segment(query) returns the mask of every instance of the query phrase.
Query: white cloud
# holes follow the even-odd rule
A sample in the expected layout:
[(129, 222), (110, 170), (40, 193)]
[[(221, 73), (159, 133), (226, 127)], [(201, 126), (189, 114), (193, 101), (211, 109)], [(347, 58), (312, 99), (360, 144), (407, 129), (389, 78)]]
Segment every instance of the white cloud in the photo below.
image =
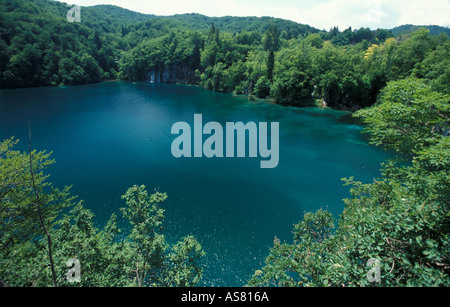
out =
[(328, 29), (334, 26), (339, 26), (340, 29), (348, 28), (350, 26), (355, 26), (355, 19), (360, 19), (361, 9), (357, 9), (364, 1), (352, 0), (332, 0), (330, 1), (324, 2), (314, 6), (301, 14), (298, 21), (304, 23), (309, 24), (316, 27)]
[(320, 29), (329, 29), (334, 26), (338, 26), (342, 30), (351, 26), (352, 28), (369, 27), (374, 29), (379, 28), (391, 28), (405, 24), (428, 25), (434, 24), (444, 26), (450, 26), (450, 5), (449, 0), (329, 0), (316, 0), (312, 1), (300, 0), (210, 0), (198, 0), (194, 1), (184, 0), (166, 0), (162, 1), (150, 0), (62, 0), (62, 1), (79, 3), (83, 6), (98, 4), (111, 4), (127, 8), (134, 11), (158, 15), (169, 15), (185, 13), (198, 13), (210, 16), (272, 16), (291, 20), (313, 26)]
[(395, 18), (398, 25), (408, 24), (423, 25), (433, 25), (450, 26), (450, 2), (447, 0), (430, 0), (424, 1), (412, 0), (398, 0), (393, 3), (386, 4), (386, 5), (392, 13), (392, 17)]
[(318, 28), (328, 30), (334, 26), (338, 26), (342, 30), (346, 29), (351, 26), (353, 28), (367, 27), (374, 28), (383, 27), (383, 21), (387, 15), (385, 11), (381, 0), (368, 0), (364, 1), (358, 0), (330, 0), (313, 6), (306, 10), (301, 15), (296, 21), (303, 23), (309, 24)]
[(448, 0), (398, 0), (394, 1), (390, 0), (368, 0), (364, 1), (352, 0), (330, 0), (313, 6), (302, 14), (301, 19), (296, 21), (310, 24), (316, 27), (328, 29), (334, 26), (338, 26), (342, 30), (352, 26), (353, 28), (368, 27), (375, 29), (378, 28), (391, 28), (405, 24), (426, 25), (433, 25), (450, 26), (450, 4)]

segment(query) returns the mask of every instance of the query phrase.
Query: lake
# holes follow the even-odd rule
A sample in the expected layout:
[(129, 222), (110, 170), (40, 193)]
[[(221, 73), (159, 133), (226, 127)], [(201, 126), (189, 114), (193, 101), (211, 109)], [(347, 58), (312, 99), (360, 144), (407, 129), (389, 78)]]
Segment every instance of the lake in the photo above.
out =
[[(281, 241), (292, 242), (293, 225), (299, 222), (305, 212), (327, 209), (338, 218), (344, 207), (342, 199), (349, 196), (349, 187), (344, 187), (340, 178), (354, 176), (357, 181), (370, 182), (379, 175), (380, 163), (389, 158), (389, 154), (367, 144), (367, 137), (360, 134), (363, 128), (348, 112), (317, 108), (284, 107), (263, 101), (249, 101), (246, 96), (217, 93), (192, 86), (122, 82), (116, 81), (73, 87), (37, 88), (0, 91), (0, 140), (14, 136), (20, 139), (19, 149), (28, 150), (28, 121), (31, 125), (34, 149), (52, 151), (56, 163), (50, 168), (51, 180), (57, 188), (73, 184), (72, 193), (85, 201), (85, 206), (94, 212), (96, 227), (102, 228), (113, 212), (120, 216), (119, 208), (126, 206), (120, 197), (131, 185), (145, 185), (150, 193), (156, 189), (169, 195), (165, 204), (165, 233), (169, 242), (175, 242), (185, 235), (194, 235), (205, 250), (203, 286), (242, 286), (263, 263), (276, 236)], [(171, 126), (180, 120), (193, 125), (194, 114), (202, 114), (203, 123), (214, 121), (223, 125), (227, 122), (279, 122), (279, 163), (277, 167), (265, 169), (260, 167), (261, 158), (175, 158), (171, 152), (171, 145), (176, 136), (171, 134)]]

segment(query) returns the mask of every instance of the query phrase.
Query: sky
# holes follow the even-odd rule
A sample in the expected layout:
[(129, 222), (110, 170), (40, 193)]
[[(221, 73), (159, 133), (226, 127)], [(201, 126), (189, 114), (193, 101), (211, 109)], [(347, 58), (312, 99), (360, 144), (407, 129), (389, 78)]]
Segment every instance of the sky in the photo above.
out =
[(450, 27), (450, 0), (307, 0), (199, 0), (193, 1), (187, 0), (59, 0), (58, 1), (85, 6), (100, 4), (111, 4), (142, 13), (158, 15), (170, 15), (188, 13), (198, 13), (212, 17), (229, 16), (268, 16), (281, 18), (312, 26), (316, 28), (328, 30), (334, 26), (338, 26), (340, 30), (346, 29), (350, 26), (354, 29), (365, 27), (373, 29), (381, 28), (390, 29), (404, 24), (425, 25), (436, 25)]

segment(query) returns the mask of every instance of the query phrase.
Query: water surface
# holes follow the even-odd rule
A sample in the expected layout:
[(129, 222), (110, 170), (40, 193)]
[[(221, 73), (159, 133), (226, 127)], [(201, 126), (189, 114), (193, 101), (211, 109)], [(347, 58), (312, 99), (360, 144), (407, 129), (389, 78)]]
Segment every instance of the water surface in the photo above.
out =
[[(165, 233), (169, 241), (174, 242), (189, 234), (194, 235), (203, 246), (206, 253), (204, 278), (202, 285), (227, 286), (243, 286), (253, 272), (261, 267), (275, 236), (284, 241), (291, 242), (293, 225), (301, 219), (305, 211), (328, 209), (338, 218), (344, 207), (342, 199), (349, 196), (348, 187), (343, 186), (340, 178), (354, 176), (358, 181), (369, 182), (379, 175), (380, 163), (388, 158), (388, 154), (370, 146), (361, 134), (362, 127), (347, 112), (314, 108), (300, 109), (280, 106), (258, 101), (250, 103), (246, 97), (237, 97), (182, 85), (117, 82), (107, 82), (77, 87), (41, 88), (0, 91), (0, 140), (14, 136), (20, 140), (19, 149), (27, 150), (28, 121), (31, 122), (34, 149), (52, 151), (56, 164), (51, 167), (51, 180), (56, 186), (73, 185), (72, 193), (85, 200), (85, 206), (96, 214), (96, 227), (103, 227), (113, 212), (120, 216), (119, 208), (125, 205), (120, 197), (131, 185), (146, 185), (149, 191), (167, 192), (169, 197), (163, 206), (166, 210)], [(192, 124), (196, 113), (203, 114), (203, 122), (216, 121), (225, 126), (225, 122), (280, 122), (280, 162), (276, 169), (260, 169), (260, 158), (175, 159), (171, 153), (171, 144), (175, 136), (171, 135), (171, 127), (175, 122), (184, 121)]]

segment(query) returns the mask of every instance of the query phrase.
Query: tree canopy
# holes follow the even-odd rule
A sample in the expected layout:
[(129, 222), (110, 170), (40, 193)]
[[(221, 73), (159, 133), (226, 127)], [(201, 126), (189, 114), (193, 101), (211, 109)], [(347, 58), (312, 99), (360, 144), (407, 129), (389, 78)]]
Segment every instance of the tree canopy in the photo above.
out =
[[(336, 286), (340, 287), (357, 286), (426, 286), (450, 286), (450, 204), (449, 200), (450, 172), (450, 152), (448, 129), (450, 114), (448, 109), (450, 96), (434, 92), (423, 81), (409, 79), (390, 82), (384, 90), (377, 105), (355, 114), (365, 120), (373, 143), (385, 146), (398, 152), (399, 157), (384, 164), (382, 177), (369, 184), (364, 184), (352, 178), (344, 179), (345, 183), (350, 186), (352, 197), (344, 200), (345, 208), (337, 223), (331, 214), (324, 210), (306, 213), (302, 221), (294, 227), (293, 243), (285, 243), (275, 240), (264, 267), (256, 272), (249, 282), (250, 286)], [(373, 262), (378, 264), (378, 281), (372, 278)]]
[[(201, 259), (204, 254), (201, 246), (193, 236), (186, 236), (174, 244), (167, 243), (163, 230), (164, 214), (163, 204), (168, 195), (157, 191), (150, 196), (145, 186), (134, 186), (128, 189), (122, 197), (125, 205), (121, 210), (123, 218), (131, 224), (128, 233), (117, 227), (117, 215), (113, 214), (104, 229), (98, 229), (94, 224), (94, 214), (80, 201), (76, 202), (76, 197), (70, 196), (70, 186), (62, 190), (55, 189), (47, 179), (46, 169), (55, 161), (50, 159), (50, 153), (42, 152), (21, 153), (13, 149), (18, 141), (11, 138), (0, 143), (0, 209), (1, 214), (0, 233), (0, 282), (2, 286), (87, 286), (91, 287), (132, 286), (173, 286), (186, 287), (198, 285), (202, 274)], [(67, 266), (68, 259), (76, 259), (81, 264), (82, 278), (74, 284), (67, 275), (71, 268)], [(44, 231), (51, 238), (52, 248), (49, 250)], [(40, 224), (38, 210), (40, 210), (45, 228)], [(36, 192), (39, 196), (39, 204), (36, 203)], [(52, 278), (52, 271), (55, 271), (56, 278)], [(29, 163), (30, 158), (33, 163), (32, 170)], [(50, 264), (49, 255), (54, 260)]]
[(340, 30), (336, 27), (324, 32), (309, 26), (281, 19), (266, 17), (209, 17), (197, 14), (166, 16), (146, 15), (107, 5), (82, 8), (82, 21), (70, 23), (65, 19), (68, 7), (61, 3), (47, 0), (15, 1), (10, 0), (0, 3), (0, 87), (5, 88), (83, 84), (112, 79), (197, 84), (211, 90), (268, 98), (282, 104), (321, 105), (354, 110), (373, 105), (380, 90), (389, 82), (411, 76), (424, 79), (435, 90), (448, 94), (449, 71), (448, 58), (449, 41), (445, 34), (431, 35), (428, 29), (419, 27), (412, 32), (400, 31), (396, 38), (390, 30), (371, 30), (367, 28)]

